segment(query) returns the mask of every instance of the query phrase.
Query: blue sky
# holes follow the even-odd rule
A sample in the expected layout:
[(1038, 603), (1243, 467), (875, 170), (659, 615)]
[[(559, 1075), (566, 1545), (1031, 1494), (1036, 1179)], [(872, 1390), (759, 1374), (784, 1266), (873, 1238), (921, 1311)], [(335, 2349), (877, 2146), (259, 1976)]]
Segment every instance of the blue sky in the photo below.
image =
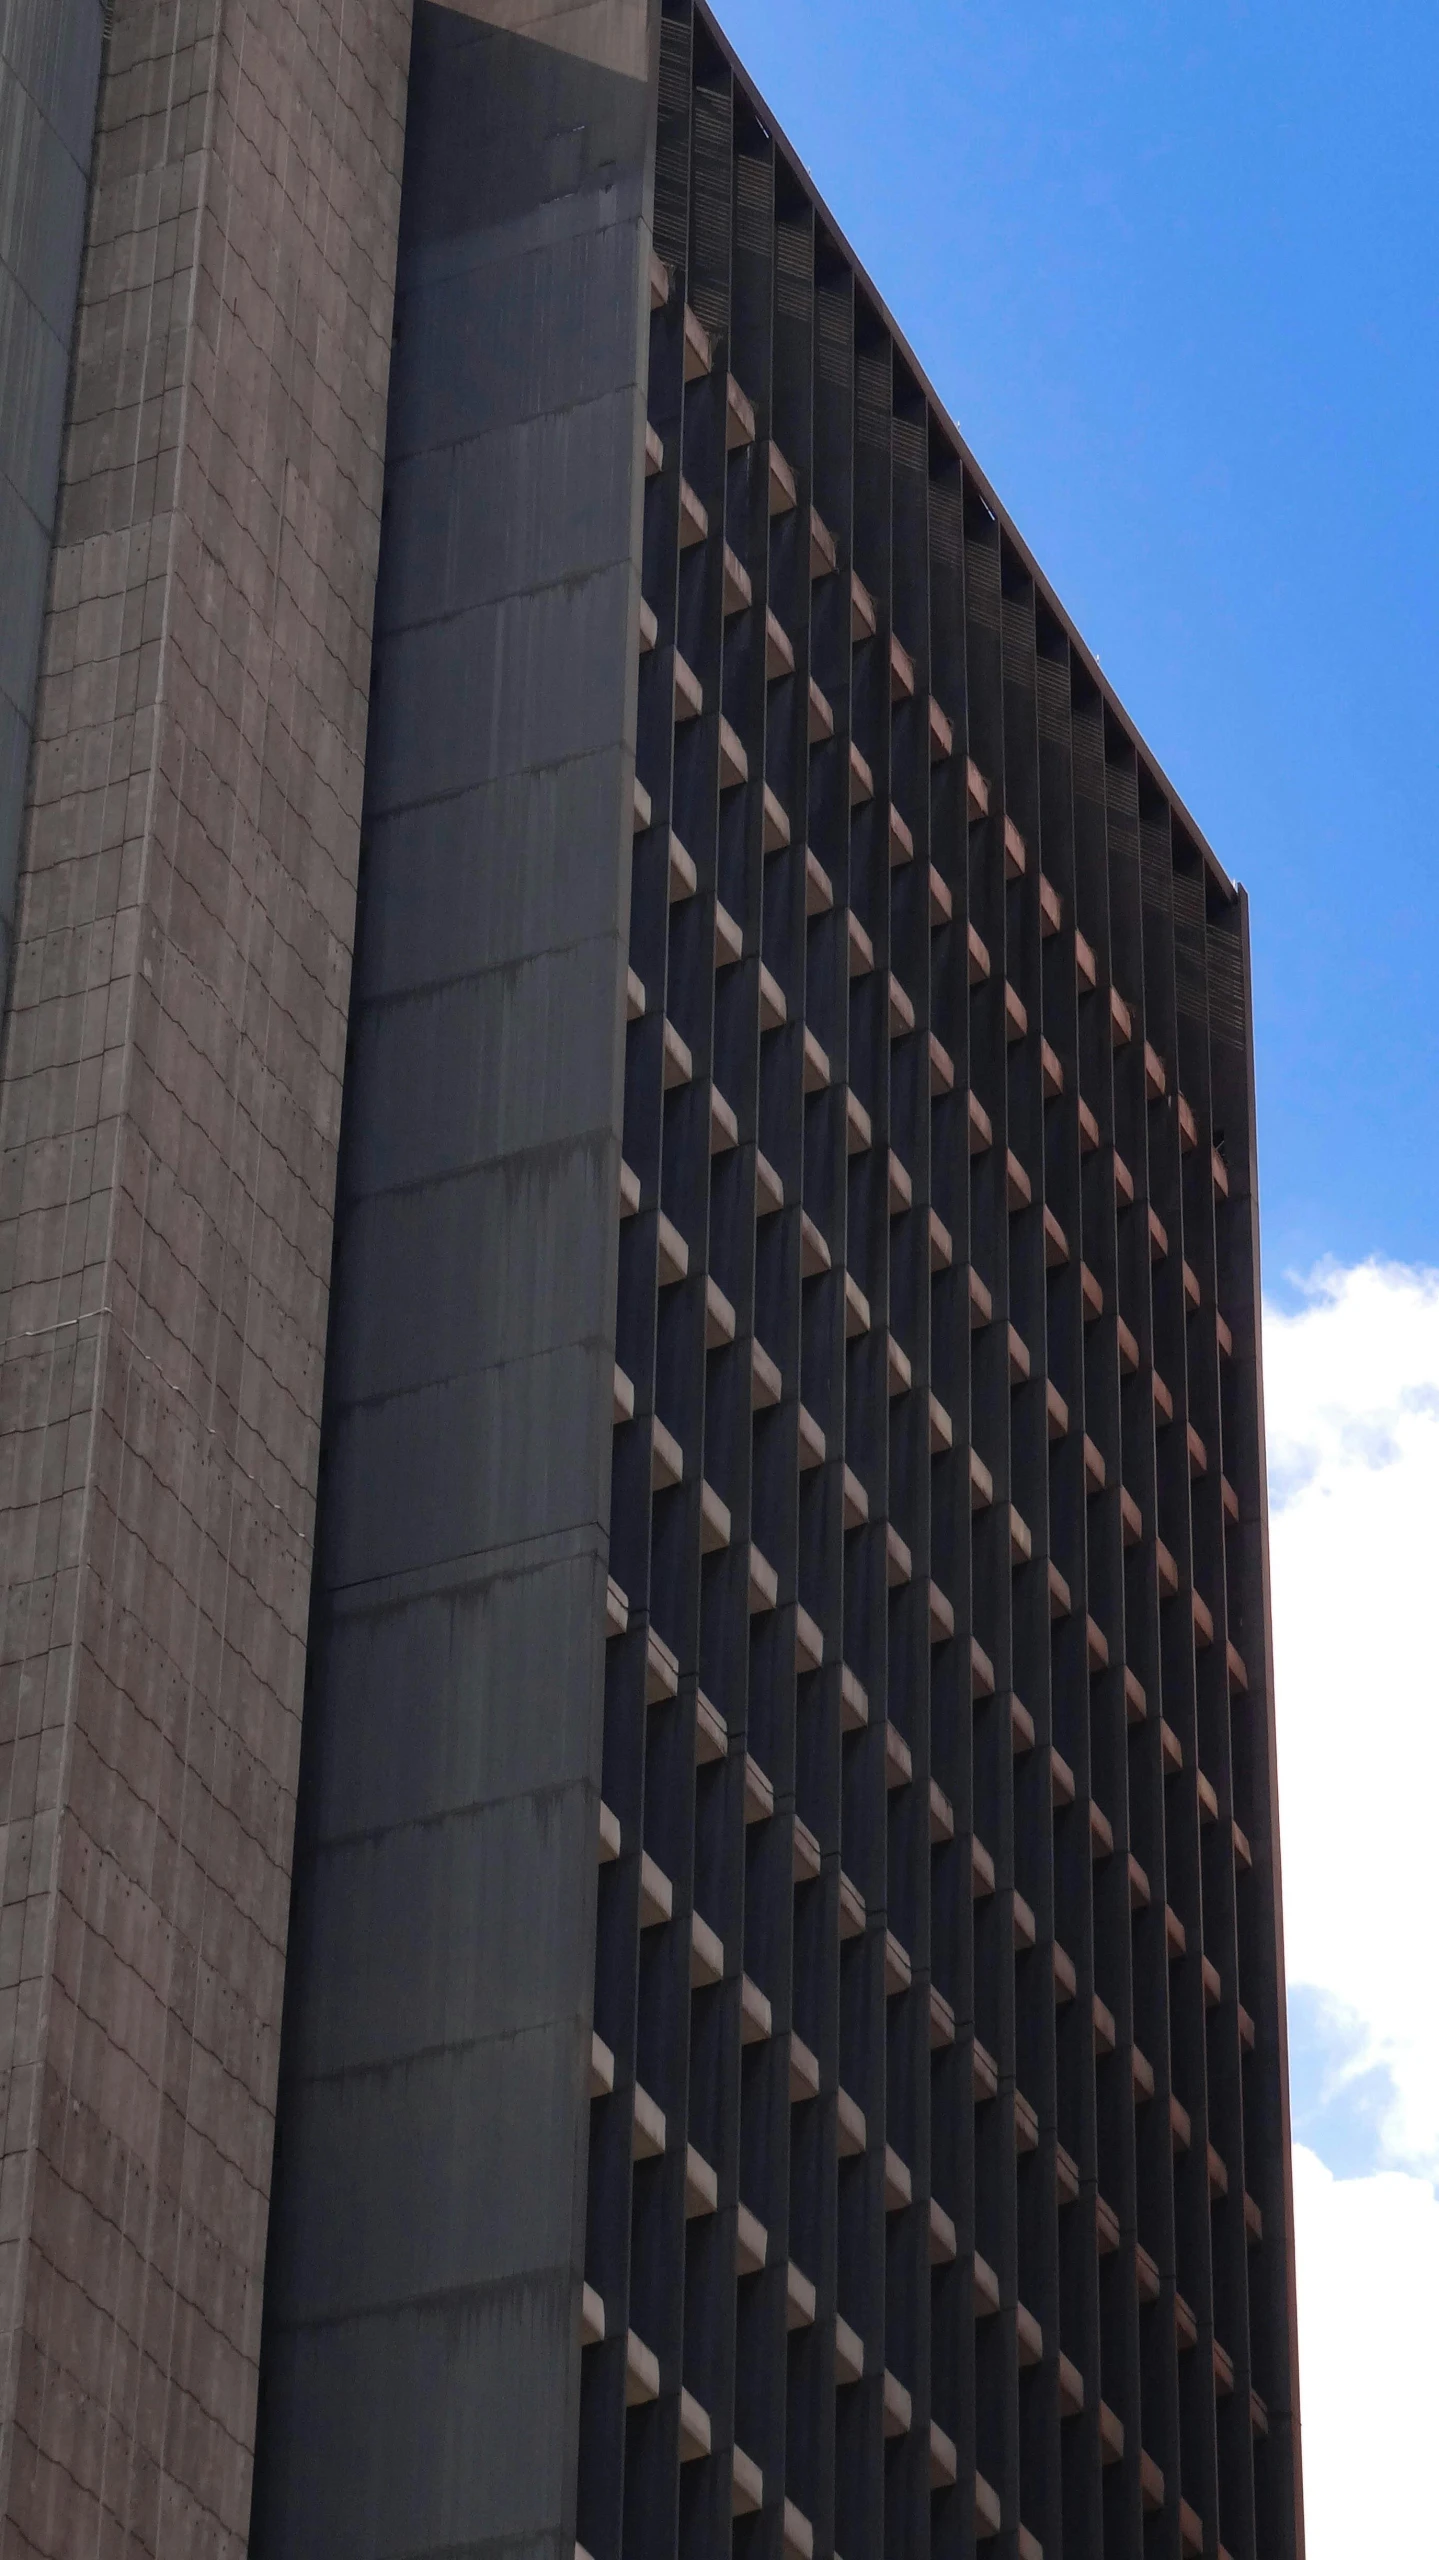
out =
[(1439, 1263), (1439, 895), (1435, 771), (1439, 739), (1434, 134), (1439, 122), (1439, 13), (1420, 5), (1140, 0), (1113, 7), (928, 0), (720, 0), (721, 20), (1134, 719), (1253, 905), (1266, 1267), (1271, 1288), (1326, 1254)]

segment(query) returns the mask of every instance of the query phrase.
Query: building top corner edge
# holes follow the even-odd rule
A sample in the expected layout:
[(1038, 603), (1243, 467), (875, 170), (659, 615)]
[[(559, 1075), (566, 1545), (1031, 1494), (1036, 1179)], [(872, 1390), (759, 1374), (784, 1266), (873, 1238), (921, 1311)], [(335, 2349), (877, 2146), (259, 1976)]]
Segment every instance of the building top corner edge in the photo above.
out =
[(889, 332), (940, 430), (992, 513), (1050, 611), (1061, 622), (1076, 655), (1104, 703), (1162, 789), (1203, 862), (1210, 887), (1228, 904), (1238, 904), (1240, 890), (1124, 705), (971, 450), (930, 375), (815, 182), (715, 16), (709, 0), (692, 0), (695, 17), (725, 62), (751, 110), (768, 133), (795, 186), (811, 199), (836, 247), (862, 281), (877, 317)]

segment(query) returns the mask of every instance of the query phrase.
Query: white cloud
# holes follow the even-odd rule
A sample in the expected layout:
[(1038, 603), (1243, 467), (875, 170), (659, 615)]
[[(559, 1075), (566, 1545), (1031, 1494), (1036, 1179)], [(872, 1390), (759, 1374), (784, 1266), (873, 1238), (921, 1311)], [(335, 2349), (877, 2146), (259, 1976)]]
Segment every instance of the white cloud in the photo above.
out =
[(1392, 2171), (1358, 2179), (1336, 2179), (1311, 2151), (1297, 2144), (1294, 2153), (1302, 2413), (1308, 2560), (1352, 2560), (1364, 2553), (1422, 2556), (1435, 2551), (1431, 2451), (1436, 2388), (1433, 2306), (1439, 2287), (1439, 2202), (1427, 2180)]
[(1429, 2433), (1439, 2388), (1433, 2308), (1439, 2281), (1439, 2014), (1432, 1960), (1433, 1828), (1439, 1773), (1439, 1274), (1371, 1263), (1313, 1274), (1296, 1313), (1266, 1309), (1264, 1340), (1287, 1964), (1290, 1983), (1318, 1995), (1301, 2006), (1331, 2077), (1354, 2088), (1347, 2132), (1383, 2164), (1372, 2174), (1339, 2177), (1302, 2143), (1294, 2149), (1302, 2414), (1309, 2560), (1350, 2560), (1358, 2551), (1435, 2552)]
[(1271, 1533), (1287, 1964), (1291, 1983), (1311, 1985), (1360, 2024), (1352, 2067), (1386, 2065), (1394, 2094), (1380, 2121), (1386, 2157), (1396, 2165), (1439, 2175), (1439, 2019), (1432, 1942), (1435, 1813), (1439, 1803), (1439, 1274), (1373, 1264), (1316, 1274), (1298, 1313), (1265, 1310), (1264, 1357), (1272, 1500)]

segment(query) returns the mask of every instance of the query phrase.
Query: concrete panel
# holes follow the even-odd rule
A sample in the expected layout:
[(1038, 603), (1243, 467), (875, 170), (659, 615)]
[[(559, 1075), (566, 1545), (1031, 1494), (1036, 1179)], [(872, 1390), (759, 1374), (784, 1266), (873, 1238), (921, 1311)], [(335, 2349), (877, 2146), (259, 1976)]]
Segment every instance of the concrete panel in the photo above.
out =
[(637, 0), (610, 0), (611, 38), (604, 52), (576, 60), (554, 41), (556, 13), (528, 0), (467, 0), (464, 7), (436, 11), (415, 64), (413, 129), (435, 136), (443, 126), (470, 138), (466, 154), (439, 149), (414, 158), (406, 174), (406, 212), (414, 275), (424, 275), (449, 243), (461, 243), (465, 257), (478, 262), (508, 255), (533, 214), (552, 230), (571, 221), (587, 231), (632, 218), (650, 149), (657, 21)]
[(101, 51), (101, 10), (89, 0), (68, 0), (68, 5), (36, 5), (36, 0), (0, 0), (0, 66), (27, 94), (66, 152), (79, 165), (88, 166), (95, 116), (95, 91)]
[(101, 44), (99, 0), (3, 0), (0, 10), (0, 598), (0, 1006), (8, 990), (25, 781), (29, 758), (89, 173)]
[[(591, 1541), (576, 1536), (482, 1576), (466, 1558), (458, 1576), (378, 1586), (333, 1607), (323, 1637), (327, 1676), (343, 1709), (319, 1725), (306, 1755), (306, 1850), (370, 1835), (386, 1824), (421, 1824), (457, 1806), (478, 1807), (553, 1791), (591, 1750), (590, 1613), (601, 1602)], [(499, 1701), (487, 1696), (482, 1677), (494, 1663), (503, 1665), (507, 1691)]]
[(3, 441), (6, 475), (21, 499), (47, 531), (53, 530), (55, 492), (64, 409), (66, 350), (11, 270), (0, 268), (0, 437)]
[(601, 1397), (613, 1360), (613, 1334), (603, 1332), (597, 1311), (588, 1337), (524, 1360), (483, 1368), (335, 1416), (327, 1442), (327, 1518), (320, 1540), (322, 1570), (335, 1588), (585, 1526), (600, 1538), (605, 1507), (599, 1482), (609, 1459), (611, 1421)]
[[(10, 2101), (0, 2142), (0, 2548), (242, 2560), (245, 2550), (354, 896), (408, 34), (407, 0), (272, 0), (130, 0), (114, 11), (95, 117), (101, 17), (95, 0), (0, 0), (0, 577), (6, 620), (0, 712), (0, 934), (28, 765), (18, 932), (0, 1082), (0, 1577), (0, 1889), (11, 1946), (0, 2014)], [(56, 493), (92, 120), (97, 134), (64, 450)], [(29, 756), (34, 645), (48, 584)]]
[(630, 842), (656, 8), (640, 0), (595, 13), (533, 37), (421, 1), (415, 27), (361, 887), (291, 1940), (252, 2549), (259, 2560), (571, 2553), (574, 2545), (583, 2256)]
[[(609, 565), (617, 509), (626, 503), (633, 467), (630, 409), (622, 398), (595, 399), (565, 414), (504, 423), (463, 443), (417, 453), (395, 468), (390, 479), (387, 520), (391, 530), (378, 628), (390, 630), (548, 585), (577, 580)], [(497, 513), (492, 492), (497, 485), (509, 491), (509, 508)]]
[[(0, 560), (4, 565), (6, 600), (26, 595), (43, 595), (49, 560), (49, 536), (45, 526), (27, 504), (11, 478), (0, 478)], [(28, 710), (32, 704), (39, 643), (39, 618), (8, 610), (0, 620), (0, 695), (28, 725)]]
[[(287, 2066), (308, 2077), (388, 2071), (436, 2052), (521, 2036), (583, 2008), (587, 1999), (595, 1827), (582, 1783), (574, 1781), (473, 1808), (461, 1806), (331, 1846), (314, 1865), (297, 1917), (292, 1955), (299, 1968), (288, 2031)], [(549, 1702), (544, 1691), (484, 1701), (490, 1714), (542, 1717)], [(343, 2279), (371, 2301), (386, 2289), (351, 2266)], [(490, 2174), (483, 2151), (471, 2155), (476, 2174)], [(542, 2157), (549, 2126), (532, 2127)]]
[[(573, 2036), (562, 2020), (417, 2054), (405, 2063), (386, 2062), (373, 2076), (357, 2070), (312, 2085), (296, 2125), (292, 2193), (309, 2192), (316, 2201), (276, 2241), (286, 2288), (272, 2306), (284, 2320), (316, 2323), (352, 2318), (365, 2308), (422, 2296), (436, 2303), (521, 2276), (535, 2263), (563, 2260), (569, 2248), (571, 2199), (532, 2180), (530, 2163), (537, 2132), (573, 2107)], [(397, 2209), (376, 2218), (370, 2202), (377, 2193), (395, 2197)], [(353, 2249), (353, 2234), (363, 2226), (368, 2238), (364, 2252)]]
[(599, 1146), (591, 1148), (592, 1179), (586, 1184), (564, 1142), (420, 1184), (401, 1195), (377, 1195), (355, 1203), (343, 1295), (335, 1327), (330, 1376), (336, 1414), (355, 1398), (378, 1399), (442, 1382), (472, 1369), (478, 1355), (476, 1313), (485, 1311), (485, 1348), (497, 1365), (572, 1341), (590, 1311), (585, 1269), (595, 1222), (605, 1205), (600, 1179), (607, 1170)]
[(12, 930), (7, 918), (13, 917), (13, 905), (30, 745), (30, 725), (23, 712), (5, 692), (0, 689), (0, 984), (8, 986)]
[[(375, 1000), (505, 966), (516, 951), (530, 956), (586, 943), (613, 929), (616, 891), (614, 875), (592, 859), (597, 833), (607, 822), (613, 778), (610, 761), (602, 754), (538, 772), (514, 773), (476, 791), (401, 809), (374, 821), (365, 913), (364, 963), (367, 989)], [(544, 845), (544, 863), (486, 862), (481, 848), (498, 842)]]
[[(622, 1019), (618, 987), (596, 979), (595, 959), (607, 936), (514, 959), (478, 980), (461, 981), (367, 1008), (357, 1023), (352, 1077), (370, 1107), (347, 1158), (353, 1197), (412, 1185), (536, 1149), (583, 1145), (598, 1127), (606, 1127)], [(588, 1175), (600, 1197), (597, 1167)]]
[(66, 346), (73, 314), (84, 215), (88, 154), (83, 162), (68, 151), (38, 105), (17, 78), (0, 78), (0, 229), (6, 241), (6, 266), (57, 342)]
[[(625, 660), (604, 646), (624, 624), (630, 564), (620, 561), (592, 575), (405, 629), (391, 637), (382, 659), (385, 719), (376, 723), (366, 778), (375, 814), (413, 799), (416, 768), (426, 775), (428, 798), (468, 789), (513, 771), (540, 769), (594, 754), (622, 722), (629, 672)], [(566, 692), (562, 672), (572, 651), (592, 670), (592, 681), (580, 692)]]
[[(533, 218), (503, 256), (463, 258), (449, 242), (416, 287), (413, 327), (444, 353), (429, 379), (402, 381), (391, 426), (398, 455), (429, 450), (518, 421), (534, 421), (587, 406), (605, 395), (628, 348), (623, 330), (625, 226), (606, 196), (589, 199), (609, 216), (602, 231), (572, 231), (586, 200), (574, 199), (551, 224)], [(535, 314), (540, 289), (554, 296), (553, 324), (542, 323)]]
[(346, 2555), (344, 2560), (411, 2560), (414, 2553), (443, 2553), (448, 2560), (551, 2560), (574, 2536), (564, 2517), (558, 2449), (575, 2424), (567, 2382), (575, 2315), (571, 2289), (559, 2276), (509, 2281), (438, 2304), (412, 2301), (340, 2323), (283, 2332), (270, 2351), (263, 2420), (273, 2459), (257, 2482), (251, 2549)]

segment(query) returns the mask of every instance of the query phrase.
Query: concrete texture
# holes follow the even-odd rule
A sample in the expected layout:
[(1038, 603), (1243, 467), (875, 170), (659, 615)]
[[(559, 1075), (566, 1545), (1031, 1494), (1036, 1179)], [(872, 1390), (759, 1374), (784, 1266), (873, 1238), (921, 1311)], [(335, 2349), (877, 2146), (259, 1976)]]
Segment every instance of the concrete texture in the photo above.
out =
[(582, 2274), (631, 812), (653, 94), (648, 0), (575, 11), (441, 9), (422, 0), (415, 21), (361, 890), (342, 1165), (252, 2539), (259, 2560), (380, 2560), (380, 2554), (569, 2553), (574, 2543)]
[[(6, 1589), (0, 1669), (0, 2215), (0, 2552), (240, 2556), (245, 2547), (338, 1129), (354, 904), (408, 37), (406, 0), (128, 0), (117, 12), (101, 92), (0, 1101), (0, 1548)], [(79, 169), (85, 81), (71, 65), (67, 149)]]
[(4, 0), (0, 8), (0, 599), (0, 1004), (8, 983), (22, 820), (55, 507), (74, 311), (82, 245), (101, 47), (101, 0)]

